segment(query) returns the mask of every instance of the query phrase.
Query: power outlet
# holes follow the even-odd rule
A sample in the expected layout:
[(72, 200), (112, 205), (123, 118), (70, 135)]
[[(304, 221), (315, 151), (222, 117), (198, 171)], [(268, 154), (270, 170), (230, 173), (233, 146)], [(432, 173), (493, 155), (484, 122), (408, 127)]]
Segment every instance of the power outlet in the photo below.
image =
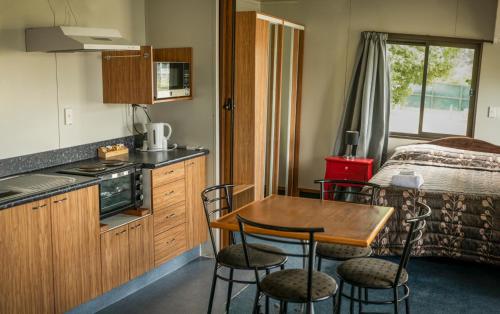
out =
[(488, 106), (488, 112), (487, 117), (490, 118), (497, 118), (497, 114), (499, 110), (500, 111), (499, 107), (490, 106), (489, 108)]
[(64, 109), (65, 125), (72, 125), (73, 123), (73, 110), (70, 108), (66, 108)]

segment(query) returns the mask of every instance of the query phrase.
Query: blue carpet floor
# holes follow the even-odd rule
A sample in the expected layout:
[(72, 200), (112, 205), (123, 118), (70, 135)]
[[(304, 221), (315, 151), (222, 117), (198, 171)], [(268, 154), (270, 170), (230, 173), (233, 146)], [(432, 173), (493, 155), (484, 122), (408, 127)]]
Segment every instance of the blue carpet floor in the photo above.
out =
[[(466, 263), (446, 259), (414, 258), (410, 262), (408, 269), (410, 276), (409, 284), (411, 292), (410, 296), (411, 312), (419, 314), (445, 314), (449, 313), (480, 314), (500, 313), (500, 267)], [(249, 286), (232, 300), (230, 313), (251, 313), (255, 292), (255, 287)], [(315, 313), (332, 313), (332, 304), (330, 300), (315, 304)], [(364, 311), (372, 311), (392, 313), (393, 307), (383, 305), (381, 306), (365, 306)], [(323, 271), (335, 276), (336, 262), (324, 261), (323, 266)], [(390, 298), (392, 294), (391, 289), (385, 293), (378, 291), (370, 291), (370, 298)], [(343, 299), (342, 313), (349, 313), (348, 301)], [(271, 313), (277, 313), (277, 306), (271, 306)], [(294, 313), (294, 306), (289, 306), (289, 313)], [(404, 304), (400, 305), (400, 313), (404, 313)], [(291, 266), (297, 266), (298, 262), (293, 260)], [(398, 258), (390, 258), (390, 260), (398, 262)], [(348, 285), (344, 291), (350, 291)]]

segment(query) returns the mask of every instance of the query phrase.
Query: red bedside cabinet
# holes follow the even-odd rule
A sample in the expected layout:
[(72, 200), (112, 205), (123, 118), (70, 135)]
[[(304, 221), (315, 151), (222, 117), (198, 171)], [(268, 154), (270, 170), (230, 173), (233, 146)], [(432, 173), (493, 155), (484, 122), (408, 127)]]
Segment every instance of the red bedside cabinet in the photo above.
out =
[(332, 156), (325, 158), (326, 162), (326, 168), (325, 179), (344, 180), (348, 180), (361, 181), (365, 182), (371, 179), (373, 172), (373, 159), (363, 159), (359, 158), (351, 159), (347, 159), (343, 157)]

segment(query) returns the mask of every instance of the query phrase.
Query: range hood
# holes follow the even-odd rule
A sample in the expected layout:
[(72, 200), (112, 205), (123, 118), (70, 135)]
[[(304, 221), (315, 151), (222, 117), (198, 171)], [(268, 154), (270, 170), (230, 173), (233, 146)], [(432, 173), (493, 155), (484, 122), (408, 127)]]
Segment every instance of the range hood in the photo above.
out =
[(40, 52), (65, 52), (88, 51), (130, 50), (140, 50), (140, 46), (128, 43), (121, 35), (119, 31), (114, 29), (96, 28), (65, 26), (31, 28), (25, 29), (26, 51), (31, 52), (37, 51)]

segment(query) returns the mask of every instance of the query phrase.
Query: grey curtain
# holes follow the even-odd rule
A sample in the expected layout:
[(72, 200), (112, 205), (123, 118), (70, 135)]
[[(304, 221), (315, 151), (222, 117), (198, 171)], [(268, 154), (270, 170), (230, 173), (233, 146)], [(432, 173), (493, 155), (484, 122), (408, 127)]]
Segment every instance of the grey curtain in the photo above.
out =
[(357, 157), (374, 158), (374, 170), (378, 169), (386, 157), (389, 129), (390, 93), (389, 67), (386, 50), (387, 34), (372, 32), (363, 32), (360, 45), (358, 50), (353, 74), (334, 148), (334, 155), (345, 155), (345, 130), (360, 131), (359, 144), (356, 153)]

